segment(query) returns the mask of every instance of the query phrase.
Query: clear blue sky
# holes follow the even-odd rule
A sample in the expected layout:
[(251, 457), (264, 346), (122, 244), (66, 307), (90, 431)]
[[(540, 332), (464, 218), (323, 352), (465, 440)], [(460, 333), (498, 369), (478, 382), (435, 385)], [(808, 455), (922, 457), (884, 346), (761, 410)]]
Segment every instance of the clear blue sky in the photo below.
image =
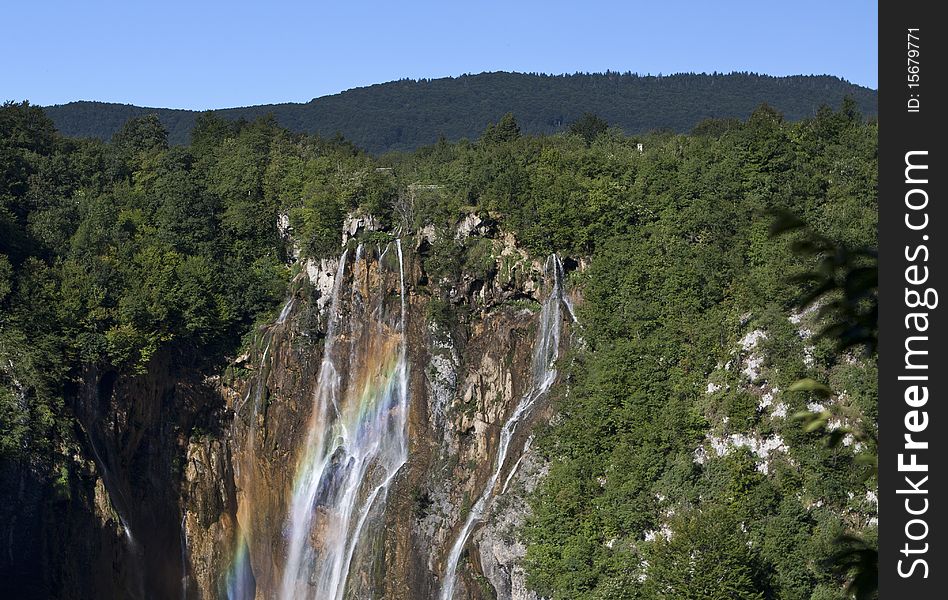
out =
[(184, 2), (42, 0), (10, 2), (3, 7), (0, 38), (0, 100), (27, 100), (40, 105), (84, 99), (198, 109), (305, 100), (351, 88), (401, 78), (437, 77), (500, 70), (556, 73), (612, 70), (645, 73), (701, 72), (743, 70), (774, 74), (832, 74), (872, 88), (877, 88), (877, 2), (872, 0), (722, 1), (649, 0), (585, 1), (442, 1), (330, 2)]

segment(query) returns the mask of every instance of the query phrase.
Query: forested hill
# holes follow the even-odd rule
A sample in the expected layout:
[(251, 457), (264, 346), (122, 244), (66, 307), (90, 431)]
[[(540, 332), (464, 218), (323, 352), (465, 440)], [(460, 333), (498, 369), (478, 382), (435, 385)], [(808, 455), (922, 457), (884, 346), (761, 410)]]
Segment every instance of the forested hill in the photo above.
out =
[[(877, 92), (831, 76), (804, 76), (776, 77), (753, 74), (683, 74), (667, 76), (642, 76), (616, 73), (563, 75), (559, 76), (498, 72), (429, 80), (403, 80), (354, 89), (304, 103), (287, 103), (225, 109), (214, 112), (225, 118), (251, 120), (271, 113), (280, 125), (293, 131), (332, 136), (339, 133), (371, 153), (412, 149), (435, 142), (441, 135), (450, 140), (478, 137), (488, 123), (497, 121), (500, 116), (511, 111), (525, 133), (552, 133), (562, 130), (586, 112), (592, 112), (631, 135), (662, 128), (684, 133), (706, 118), (747, 118), (756, 106), (764, 102), (780, 110), (789, 121), (812, 116), (823, 103), (837, 108), (844, 97), (851, 95), (864, 115), (877, 114)], [(75, 102), (44, 109), (64, 135), (108, 139), (129, 119), (156, 112), (167, 130), (171, 144), (187, 144), (198, 112), (95, 102)]]

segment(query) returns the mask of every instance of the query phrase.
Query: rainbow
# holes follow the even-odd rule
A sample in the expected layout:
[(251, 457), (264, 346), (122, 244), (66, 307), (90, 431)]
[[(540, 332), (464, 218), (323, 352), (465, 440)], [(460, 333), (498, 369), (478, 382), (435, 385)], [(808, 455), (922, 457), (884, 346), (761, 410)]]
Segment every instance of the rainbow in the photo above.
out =
[[(341, 600), (347, 587), (361, 584), (349, 580), (349, 572), (371, 545), (359, 542), (380, 532), (379, 521), (390, 484), (407, 460), (408, 372), (405, 334), (406, 300), (401, 242), (397, 241), (366, 258), (360, 245), (350, 266), (345, 251), (340, 258), (333, 289), (324, 347), (305, 439), (299, 450), (285, 518), (285, 555), (278, 558), (279, 590), (265, 590), (270, 598)], [(226, 581), (227, 597), (233, 600), (253, 599), (256, 585), (251, 564), (249, 528), (253, 498), (245, 497), (238, 511), (238, 535)], [(390, 248), (398, 254), (398, 273), (386, 273), (382, 259)], [(401, 304), (392, 306), (386, 286), (396, 274)], [(251, 425), (246, 456), (252, 457), (255, 451)], [(256, 381), (258, 396), (266, 382)], [(286, 321), (285, 309), (278, 322)]]

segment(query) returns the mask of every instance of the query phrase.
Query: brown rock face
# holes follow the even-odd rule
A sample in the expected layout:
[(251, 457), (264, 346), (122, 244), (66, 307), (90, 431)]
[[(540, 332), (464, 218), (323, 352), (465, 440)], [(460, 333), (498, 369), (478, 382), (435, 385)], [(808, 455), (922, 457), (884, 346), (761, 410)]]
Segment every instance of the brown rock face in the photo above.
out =
[[(296, 292), (279, 321), (261, 330), (255, 348), (240, 366), (246, 373), (219, 388), (228, 406), (219, 438), (191, 439), (182, 493), (189, 586), (195, 597), (267, 598), (288, 597), (395, 598), (438, 598), (449, 550), (494, 471), (501, 430), (531, 385), (531, 365), (540, 321), (540, 303), (550, 290), (543, 266), (512, 250), (509, 241), (494, 243), (501, 266), (483, 280), (467, 274), (454, 284), (429, 281), (416, 252), (406, 250), (401, 264), (397, 264), (395, 245), (349, 251), (342, 260), (312, 264), (298, 279)], [(499, 478), (461, 558), (453, 598), (530, 598), (519, 563), (524, 549), (511, 536), (527, 508), (522, 499), (505, 499), (532, 488), (544, 467), (535, 458), (521, 457), (534, 421), (550, 417), (543, 397), (512, 431), (510, 449)], [(379, 425), (365, 416), (393, 375), (389, 358), (404, 351), (404, 415), (394, 399), (381, 424), (404, 426), (404, 456), (396, 461), (380, 452), (370, 456), (362, 484), (349, 498), (360, 518), (340, 524), (340, 489), (355, 442), (334, 443), (331, 435), (349, 436), (331, 424), (348, 414)], [(347, 566), (335, 586), (326, 583), (324, 564), (340, 547), (339, 532), (348, 539)], [(302, 527), (294, 515), (309, 468), (323, 474), (310, 497)], [(331, 407), (324, 405), (328, 374), (338, 379)], [(335, 452), (317, 469), (312, 456)], [(384, 486), (387, 467), (394, 474)]]
[[(483, 513), (465, 538), (452, 598), (532, 598), (523, 583), (522, 546), (511, 536), (527, 508), (521, 497), (544, 472), (543, 462), (525, 450), (534, 422), (550, 418), (546, 394), (533, 404), (510, 432), (507, 459), (496, 465), (502, 431), (533, 384), (532, 365), (541, 319), (541, 304), (551, 291), (548, 265), (533, 260), (480, 220), (458, 236), (477, 235), (489, 264), (454, 280), (434, 278), (423, 269), (430, 231), (416, 247), (350, 243), (343, 259), (306, 262), (281, 317), (258, 331), (252, 349), (212, 379), (196, 372), (187, 356), (157, 355), (144, 375), (126, 378), (90, 370), (77, 397), (76, 413), (82, 426), (77, 435), (85, 461), (85, 480), (72, 483), (72, 505), (61, 523), (44, 529), (48, 538), (82, 550), (82, 559), (53, 558), (64, 565), (55, 582), (45, 581), (50, 597), (253, 599), (299, 597), (338, 599), (438, 599), (452, 548), (477, 502), (489, 487)], [(567, 344), (568, 318), (563, 317), (563, 345)]]
[[(44, 474), (51, 466), (23, 464), (0, 473), (4, 489), (19, 489), (12, 517), (0, 519), (11, 565), (38, 565), (37, 572), (5, 577), (6, 564), (0, 564), (0, 597), (35, 598), (180, 598), (187, 592), (185, 572), (191, 567), (183, 554), (181, 498), (192, 498), (201, 515), (214, 515), (213, 521), (227, 515), (230, 478), (209, 476), (225, 470), (227, 446), (214, 429), (224, 405), (216, 386), (190, 366), (196, 361), (168, 349), (154, 356), (143, 373), (127, 377), (112, 371), (89, 367), (73, 390), (70, 407), (76, 416), (76, 426), (65, 443), (70, 462), (59, 467), (62, 478), (52, 486)], [(198, 430), (207, 431), (203, 454), (195, 453), (191, 472), (184, 473), (187, 440)], [(218, 494), (193, 495), (187, 486), (189, 481), (213, 481)], [(194, 564), (194, 568), (214, 569), (210, 556)]]

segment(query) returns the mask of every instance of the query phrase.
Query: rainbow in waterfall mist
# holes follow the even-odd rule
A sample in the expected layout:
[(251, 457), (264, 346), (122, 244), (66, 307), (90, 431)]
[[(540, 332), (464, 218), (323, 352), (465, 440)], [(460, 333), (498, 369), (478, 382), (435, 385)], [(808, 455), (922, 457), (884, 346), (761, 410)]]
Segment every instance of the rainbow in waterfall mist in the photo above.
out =
[[(379, 559), (375, 552), (389, 487), (407, 458), (408, 373), (405, 336), (406, 298), (402, 249), (398, 240), (385, 247), (357, 247), (354, 257), (349, 251), (342, 252), (334, 279), (323, 351), (304, 440), (298, 449), (298, 456), (285, 514), (277, 516), (284, 524), (284, 549), (262, 559), (272, 562), (278, 576), (271, 589), (258, 589), (251, 562), (253, 523), (261, 518), (252, 496), (246, 492), (237, 511), (238, 534), (227, 582), (226, 596), (231, 600), (262, 598), (340, 600), (345, 595), (369, 595), (377, 582), (371, 581), (372, 565)], [(244, 454), (247, 466), (234, 465), (238, 481), (243, 467), (249, 477), (256, 451), (254, 429), (266, 380), (265, 367), (270, 345), (269, 339), (261, 361), (260, 376), (237, 410), (252, 411)], [(294, 304), (290, 299), (274, 326), (284, 324)], [(358, 569), (361, 577), (349, 577)]]
[[(407, 362), (404, 330), (406, 311), (402, 249), (398, 240), (374, 256), (366, 257), (362, 245), (357, 249), (349, 277), (346, 273), (346, 253), (342, 255), (334, 287), (321, 366), (305, 443), (300, 453), (286, 520), (286, 552), (279, 597), (285, 599), (318, 598), (328, 600), (340, 600), (348, 588), (373, 585), (363, 577), (350, 583), (349, 574), (363, 558), (369, 566), (374, 559), (370, 539), (377, 535), (389, 485), (407, 458)], [(386, 302), (390, 290), (384, 267), (396, 254), (399, 303)]]
[(229, 600), (252, 600), (255, 596), (255, 582), (251, 568), (248, 544), (246, 539), (242, 533), (238, 540), (231, 566), (226, 579), (226, 595)]

